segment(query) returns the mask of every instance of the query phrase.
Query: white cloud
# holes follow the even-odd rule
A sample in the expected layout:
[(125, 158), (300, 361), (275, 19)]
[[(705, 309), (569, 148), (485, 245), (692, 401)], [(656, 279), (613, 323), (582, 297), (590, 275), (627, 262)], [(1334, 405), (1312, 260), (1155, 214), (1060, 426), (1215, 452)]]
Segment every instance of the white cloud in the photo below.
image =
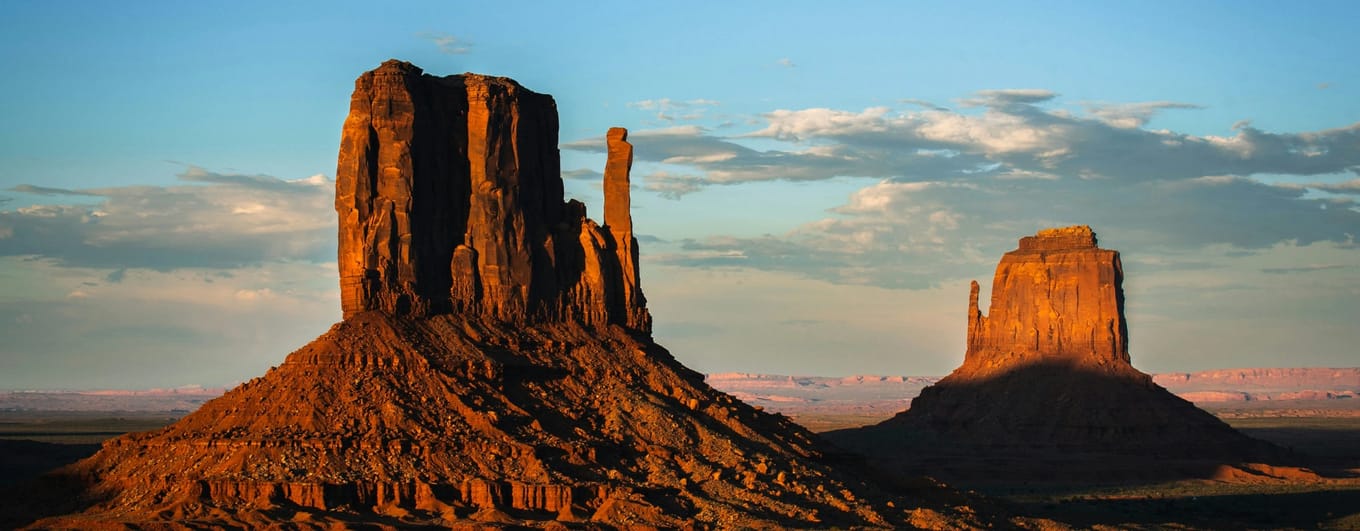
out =
[(1114, 127), (1131, 129), (1143, 127), (1154, 116), (1160, 111), (1170, 109), (1202, 109), (1202, 106), (1185, 103), (1162, 101), (1154, 102), (1126, 103), (1089, 103), (1085, 105), (1087, 113)]
[(719, 101), (702, 98), (687, 100), (673, 100), (669, 98), (659, 98), (626, 103), (627, 107), (648, 111), (654, 111), (656, 119), (662, 122), (671, 123), (678, 121), (694, 121), (706, 118), (708, 109), (720, 105)]
[(824, 108), (815, 108), (796, 111), (778, 110), (764, 115), (768, 125), (763, 129), (746, 135), (753, 137), (766, 137), (796, 142), (808, 138), (823, 136), (830, 137), (855, 135), (869, 133), (882, 133), (888, 131), (897, 121), (892, 118), (884, 119), (890, 110), (886, 107), (873, 107), (858, 113), (847, 112)]
[(420, 38), (431, 42), (436, 45), (440, 52), (447, 55), (462, 55), (471, 52), (472, 43), (466, 40), (444, 32), (424, 32), (417, 35)]
[(1044, 89), (992, 89), (978, 91), (971, 97), (960, 99), (961, 104), (971, 107), (1005, 107), (1015, 105), (1026, 105), (1050, 101), (1058, 96), (1055, 92)]
[(707, 182), (703, 178), (690, 175), (678, 175), (663, 171), (659, 171), (647, 175), (644, 179), (645, 183), (644, 189), (656, 193), (664, 198), (676, 200), (687, 194), (699, 191)]
[[(635, 132), (638, 159), (689, 165), (713, 184), (774, 180), (805, 181), (847, 176), (897, 180), (984, 179), (1000, 176), (1015, 178), (1152, 180), (1193, 178), (1206, 175), (1313, 175), (1337, 173), (1360, 168), (1360, 124), (1326, 130), (1291, 133), (1266, 132), (1242, 121), (1231, 136), (1203, 136), (1142, 128), (1157, 112), (1168, 109), (1191, 109), (1194, 105), (1176, 102), (1110, 103), (1086, 104), (1087, 115), (1042, 109), (1035, 104), (1055, 100), (1056, 94), (1040, 89), (1010, 89), (980, 92), (962, 101), (982, 111), (949, 111), (937, 107), (899, 112), (882, 106), (855, 111), (820, 108), (772, 111), (762, 116), (763, 127), (744, 134), (722, 137), (697, 127)], [(743, 144), (746, 139), (770, 139), (803, 145), (799, 148), (758, 151)], [(602, 150), (602, 140), (567, 143), (566, 149)]]
[(30, 255), (50, 258), (65, 265), (116, 268), (139, 267), (165, 270), (180, 267), (233, 267), (276, 260), (333, 260), (336, 217), (333, 210), (333, 183), (320, 175), (291, 181), (267, 176), (215, 173), (191, 165), (178, 177), (187, 184), (172, 186), (136, 186), (75, 190), (19, 186), (14, 191), (34, 194), (99, 198), (95, 204), (35, 205), (0, 212), (0, 232), (9, 236), (0, 240), (0, 256)]

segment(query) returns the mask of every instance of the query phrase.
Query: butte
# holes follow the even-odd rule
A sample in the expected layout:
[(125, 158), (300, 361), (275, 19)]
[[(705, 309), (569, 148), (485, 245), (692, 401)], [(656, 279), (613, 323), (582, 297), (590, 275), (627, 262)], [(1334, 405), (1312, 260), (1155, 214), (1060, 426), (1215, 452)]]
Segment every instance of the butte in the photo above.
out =
[(1019, 240), (1018, 249), (1005, 253), (996, 269), (988, 315), (979, 311), (979, 283), (972, 281), (967, 314), (967, 350), (961, 366), (915, 398), (908, 409), (879, 424), (825, 434), (836, 444), (865, 454), (881, 463), (894, 463), (900, 470), (924, 472), (953, 479), (1139, 479), (1143, 476), (1198, 474), (1206, 463), (1235, 463), (1276, 458), (1280, 449), (1248, 437), (1154, 383), (1151, 377), (1132, 366), (1128, 349), (1129, 335), (1124, 313), (1123, 270), (1118, 251), (1099, 248), (1094, 233), (1087, 225), (1043, 230)]
[(975, 513), (925, 508), (920, 499), (890, 498), (850, 473), (836, 471), (816, 436), (780, 416), (765, 414), (711, 388), (652, 341), (629, 205), (631, 147), (622, 128), (608, 131), (603, 226), (588, 218), (583, 203), (563, 200), (556, 102), (507, 78), (468, 74), (434, 78), (408, 63), (389, 61), (357, 79), (343, 130), (336, 181), (340, 283), (344, 320), (261, 377), (241, 385), (164, 429), (113, 438), (97, 454), (58, 473), (70, 497), (44, 506), (50, 516), (35, 527), (339, 527), (376, 524), (385, 527), (765, 528), (936, 525), (981, 526)]

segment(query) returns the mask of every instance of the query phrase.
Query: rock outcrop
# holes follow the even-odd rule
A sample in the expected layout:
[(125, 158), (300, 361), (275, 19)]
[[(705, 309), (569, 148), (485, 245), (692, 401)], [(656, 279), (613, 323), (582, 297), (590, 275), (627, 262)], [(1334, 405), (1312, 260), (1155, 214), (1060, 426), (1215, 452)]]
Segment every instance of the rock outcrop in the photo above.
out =
[(1088, 226), (1044, 230), (1020, 240), (1019, 248), (1005, 254), (997, 267), (988, 315), (979, 311), (979, 284), (972, 282), (967, 313), (967, 349), (963, 364), (951, 374), (923, 390), (907, 410), (877, 425), (827, 434), (838, 444), (890, 461), (943, 452), (962, 452), (968, 456), (1015, 457), (1035, 452), (1068, 457), (1083, 453), (1236, 460), (1275, 456), (1278, 449), (1242, 435), (1219, 420), (1153, 383), (1152, 378), (1131, 366), (1122, 287), (1123, 273), (1118, 252), (1097, 247), (1096, 237)]
[(337, 173), (336, 208), (339, 214), (339, 259), (342, 308), (346, 317), (374, 309), (396, 315), (429, 316), (449, 313), (486, 316), (515, 322), (582, 321), (593, 324), (617, 324), (649, 332), (650, 320), (639, 285), (628, 192), (631, 149), (623, 129), (611, 130), (606, 182), (606, 227), (589, 220), (584, 204), (564, 201), (558, 149), (556, 104), (551, 96), (536, 93), (507, 78), (468, 74), (437, 78), (408, 63), (390, 61), (358, 78), (343, 129)]
[(1123, 315), (1122, 266), (1118, 251), (1098, 249), (1094, 233), (1086, 226), (1042, 230), (1037, 235), (1021, 238), (1018, 249), (1005, 254), (996, 269), (989, 312), (985, 317), (978, 307), (978, 282), (972, 282), (968, 311), (967, 348), (964, 365), (970, 369), (1011, 366), (1029, 361), (1063, 359), (1079, 363), (1130, 363), (1127, 347), (1127, 326)]
[(344, 132), (337, 185), (344, 320), (263, 376), (237, 387), (165, 429), (113, 438), (98, 454), (61, 472), (86, 510), (37, 522), (37, 527), (272, 527), (335, 528), (355, 525), (465, 527), (681, 528), (900, 527), (921, 519), (963, 527), (990, 525), (975, 511), (950, 509), (922, 498), (936, 492), (957, 506), (958, 496), (940, 487), (918, 488), (911, 497), (889, 495), (856, 475), (833, 468), (817, 437), (781, 416), (766, 414), (708, 386), (651, 340), (628, 204), (630, 149), (623, 129), (610, 130), (604, 227), (588, 219), (581, 203), (562, 203), (553, 101), (507, 79), (473, 75), (432, 78), (409, 64), (392, 61), (359, 77)]

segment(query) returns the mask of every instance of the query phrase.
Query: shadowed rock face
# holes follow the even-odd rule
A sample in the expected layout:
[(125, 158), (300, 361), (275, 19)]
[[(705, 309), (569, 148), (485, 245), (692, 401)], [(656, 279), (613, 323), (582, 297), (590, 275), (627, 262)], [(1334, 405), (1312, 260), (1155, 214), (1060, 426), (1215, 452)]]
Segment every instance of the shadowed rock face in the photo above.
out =
[[(954, 496), (939, 487), (914, 489), (912, 498), (894, 496), (828, 464), (821, 442), (805, 429), (716, 391), (650, 339), (628, 203), (630, 149), (624, 129), (610, 129), (604, 227), (588, 219), (580, 202), (563, 203), (556, 147), (556, 116), (552, 101), (507, 79), (473, 75), (432, 78), (409, 64), (391, 61), (359, 77), (343, 135), (337, 191), (344, 320), (263, 375), (224, 394), (165, 429), (113, 438), (98, 453), (61, 471), (85, 511), (37, 522), (42, 528), (201, 527), (447, 527), (700, 528), (900, 527), (919, 521), (965, 528), (988, 525), (975, 511), (931, 510), (919, 495)], [(66, 507), (41, 499), (28, 507)]]
[(890, 462), (914, 461), (917, 465), (935, 455), (963, 452), (963, 459), (992, 455), (1013, 459), (1074, 459), (1073, 453), (1232, 460), (1273, 456), (1277, 449), (1244, 436), (1216, 418), (1153, 383), (1151, 377), (1131, 366), (1122, 287), (1123, 273), (1118, 252), (1097, 247), (1094, 233), (1086, 225), (1046, 230), (1020, 240), (1018, 249), (1006, 253), (997, 266), (988, 316), (979, 312), (979, 284), (972, 282), (967, 315), (967, 350), (963, 364), (948, 376), (922, 390), (909, 409), (877, 425), (826, 434), (838, 444)]
[(556, 104), (551, 96), (535, 93), (506, 78), (470, 74), (432, 77), (411, 64), (392, 60), (358, 78), (343, 131), (337, 173), (336, 209), (339, 215), (339, 259), (342, 308), (346, 317), (372, 309), (396, 315), (429, 316), (450, 313), (487, 316), (513, 322), (579, 320), (594, 324), (619, 324), (646, 332), (651, 323), (639, 285), (628, 193), (631, 152), (624, 129), (611, 130), (606, 181), (606, 227), (587, 219), (583, 203), (564, 203), (559, 164)]

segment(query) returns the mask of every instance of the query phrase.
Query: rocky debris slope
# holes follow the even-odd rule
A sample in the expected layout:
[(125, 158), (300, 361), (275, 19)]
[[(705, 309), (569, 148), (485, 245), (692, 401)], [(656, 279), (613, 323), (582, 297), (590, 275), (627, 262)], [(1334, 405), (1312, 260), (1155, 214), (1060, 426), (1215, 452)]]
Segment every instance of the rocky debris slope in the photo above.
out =
[(623, 129), (610, 130), (604, 227), (588, 219), (581, 203), (563, 203), (556, 151), (556, 116), (551, 98), (529, 92), (510, 80), (469, 74), (434, 79), (409, 64), (392, 61), (359, 77), (344, 132), (337, 183), (344, 320), (264, 375), (232, 390), (163, 430), (114, 438), (96, 455), (63, 471), (65, 479), (81, 487), (85, 511), (40, 521), (37, 527), (220, 527), (466, 526), (791, 528), (936, 526), (975, 527), (989, 523), (972, 509), (945, 507), (965, 500), (935, 484), (924, 484), (913, 497), (890, 497), (858, 476), (833, 468), (816, 437), (781, 416), (766, 414), (711, 388), (652, 341), (637, 272), (637, 248), (627, 207), (630, 151)]
[(866, 489), (816, 462), (822, 453), (811, 435), (783, 418), (764, 414), (702, 384), (702, 376), (681, 368), (664, 349), (616, 328), (601, 330), (570, 322), (524, 327), (447, 315), (415, 320), (366, 311), (351, 317), (288, 357), (282, 365), (215, 400), (166, 429), (117, 438), (76, 470), (98, 480), (90, 496), (110, 499), (91, 515), (69, 516), (60, 523), (77, 527), (101, 521), (164, 521), (192, 525), (255, 525), (275, 519), (282, 508), (309, 521), (371, 511), (393, 523), (443, 525), (467, 520), (497, 523), (563, 522), (681, 526), (692, 520), (727, 527), (888, 523), (875, 506), (853, 494)]
[(1006, 253), (997, 267), (988, 316), (978, 310), (978, 283), (973, 283), (968, 307), (967, 350), (963, 365), (937, 383), (922, 390), (909, 409), (877, 425), (828, 433), (838, 444), (877, 456), (898, 456), (924, 448), (1014, 455), (1026, 451), (1092, 452), (1185, 458), (1250, 459), (1273, 454), (1274, 448), (1240, 434), (1216, 418), (1168, 392), (1130, 364), (1122, 287), (1123, 274), (1118, 252), (1097, 247), (1094, 233), (1086, 226), (1046, 230), (1020, 240), (1019, 249)]

